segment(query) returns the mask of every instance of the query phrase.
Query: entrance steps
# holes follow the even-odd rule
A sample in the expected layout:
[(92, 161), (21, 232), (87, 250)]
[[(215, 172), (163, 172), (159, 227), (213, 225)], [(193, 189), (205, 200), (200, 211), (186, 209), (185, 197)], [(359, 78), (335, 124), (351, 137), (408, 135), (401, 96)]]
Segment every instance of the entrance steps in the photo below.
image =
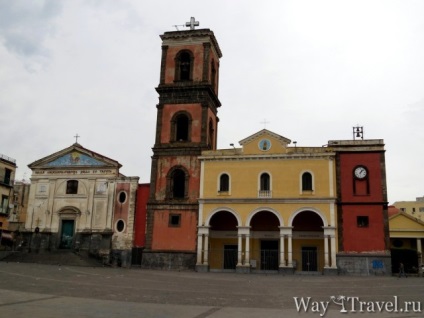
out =
[(55, 251), (45, 251), (37, 253), (33, 252), (19, 251), (14, 251), (9, 255), (1, 260), (3, 262), (14, 262), (31, 263), (51, 265), (77, 266), (92, 267), (103, 266), (101, 261), (95, 259), (87, 255), (76, 253), (72, 251), (68, 250), (57, 250)]
[(319, 276), (323, 275), (323, 273), (318, 271), (295, 271), (294, 274), (297, 275), (304, 275), (315, 276)]

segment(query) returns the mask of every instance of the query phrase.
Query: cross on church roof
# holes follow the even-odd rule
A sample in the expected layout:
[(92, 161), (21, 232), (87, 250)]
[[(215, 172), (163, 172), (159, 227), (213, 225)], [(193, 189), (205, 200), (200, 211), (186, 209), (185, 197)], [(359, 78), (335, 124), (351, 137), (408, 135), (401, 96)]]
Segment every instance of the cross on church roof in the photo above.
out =
[(199, 26), (199, 22), (194, 20), (196, 19), (193, 17), (191, 17), (190, 20), (190, 22), (186, 22), (185, 26), (188, 27), (190, 27), (190, 30), (194, 30), (195, 28), (195, 26)]
[(77, 134), (73, 137), (76, 138), (76, 142), (74, 143), (78, 143), (78, 138), (81, 137)]
[(265, 120), (259, 123), (264, 124), (264, 128), (266, 129), (266, 125), (270, 123), (270, 122), (265, 119), (263, 119)]

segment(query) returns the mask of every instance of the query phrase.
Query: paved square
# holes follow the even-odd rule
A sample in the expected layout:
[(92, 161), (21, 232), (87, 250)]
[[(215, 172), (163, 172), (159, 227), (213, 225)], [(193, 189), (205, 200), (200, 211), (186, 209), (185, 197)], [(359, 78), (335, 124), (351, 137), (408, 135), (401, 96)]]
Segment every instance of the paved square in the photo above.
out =
[[(359, 301), (364, 302), (364, 312), (360, 313), (358, 303), (355, 304), (356, 312), (352, 312), (351, 303), (345, 301), (346, 316), (375, 317), (424, 317), (424, 278), (418, 277), (399, 278), (395, 277), (310, 276), (306, 275), (285, 276), (273, 274), (197, 273), (114, 268), (64, 266), (0, 262), (0, 311), (2, 317), (155, 317), (214, 318), (239, 317), (321, 317), (340, 317), (342, 307), (336, 304), (337, 299), (331, 301), (331, 296), (359, 297)], [(297, 312), (294, 297), (309, 299), (308, 312), (301, 306), (301, 312)], [(378, 308), (381, 304), (393, 302), (397, 299), (397, 312), (387, 312), (385, 308)], [(411, 302), (408, 312), (404, 312), (404, 301)], [(413, 312), (412, 303), (418, 307)], [(368, 312), (371, 308), (375, 312)], [(324, 315), (325, 304), (327, 308)]]

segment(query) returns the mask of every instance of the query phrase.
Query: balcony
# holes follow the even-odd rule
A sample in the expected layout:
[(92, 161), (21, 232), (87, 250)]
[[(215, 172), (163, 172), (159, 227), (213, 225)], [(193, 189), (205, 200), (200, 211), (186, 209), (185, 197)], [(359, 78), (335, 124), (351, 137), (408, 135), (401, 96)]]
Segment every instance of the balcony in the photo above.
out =
[(272, 196), (272, 191), (270, 190), (259, 190), (258, 197), (261, 198), (271, 198)]

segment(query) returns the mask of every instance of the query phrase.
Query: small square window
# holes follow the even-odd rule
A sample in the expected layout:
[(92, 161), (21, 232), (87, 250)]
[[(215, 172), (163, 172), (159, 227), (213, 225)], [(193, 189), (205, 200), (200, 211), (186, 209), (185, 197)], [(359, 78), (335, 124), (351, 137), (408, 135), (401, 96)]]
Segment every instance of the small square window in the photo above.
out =
[(179, 227), (181, 222), (181, 214), (170, 214), (169, 217), (169, 226), (172, 227)]
[(368, 227), (369, 225), (369, 220), (368, 216), (357, 216), (357, 226), (360, 227)]

